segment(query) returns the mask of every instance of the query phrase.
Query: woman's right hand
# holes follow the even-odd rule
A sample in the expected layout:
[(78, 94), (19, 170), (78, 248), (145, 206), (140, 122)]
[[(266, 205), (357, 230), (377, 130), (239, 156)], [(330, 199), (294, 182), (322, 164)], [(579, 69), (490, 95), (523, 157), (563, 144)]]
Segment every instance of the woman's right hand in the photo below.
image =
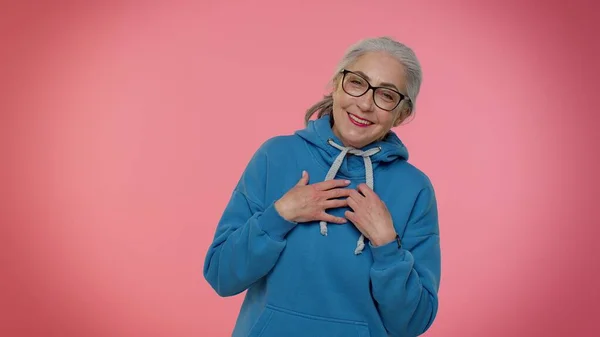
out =
[(325, 212), (326, 209), (343, 207), (347, 206), (347, 198), (352, 190), (345, 188), (351, 182), (347, 180), (331, 180), (309, 185), (308, 183), (309, 179), (307, 171), (303, 171), (302, 176), (298, 183), (279, 199), (275, 203), (275, 208), (282, 217), (289, 221), (299, 223), (313, 221), (326, 221), (332, 223), (344, 224), (348, 221), (342, 217), (336, 217)]

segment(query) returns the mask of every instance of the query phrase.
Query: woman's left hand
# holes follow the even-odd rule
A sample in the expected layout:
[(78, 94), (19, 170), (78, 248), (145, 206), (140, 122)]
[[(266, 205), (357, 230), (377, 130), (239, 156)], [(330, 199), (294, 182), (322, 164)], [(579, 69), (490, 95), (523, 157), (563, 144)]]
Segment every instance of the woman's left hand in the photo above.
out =
[(346, 218), (351, 221), (364, 236), (370, 240), (372, 245), (377, 246), (382, 246), (395, 240), (396, 236), (396, 232), (394, 228), (391, 215), (384, 203), (373, 190), (363, 183), (358, 186), (358, 190), (351, 191), (350, 195), (347, 199), (348, 205), (353, 211), (345, 211)]

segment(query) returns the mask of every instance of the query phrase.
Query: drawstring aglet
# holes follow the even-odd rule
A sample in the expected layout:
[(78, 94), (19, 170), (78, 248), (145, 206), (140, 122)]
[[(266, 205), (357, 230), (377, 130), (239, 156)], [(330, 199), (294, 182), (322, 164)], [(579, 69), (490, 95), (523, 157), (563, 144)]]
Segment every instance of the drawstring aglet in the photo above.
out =
[(323, 236), (327, 236), (327, 225), (325, 221), (321, 221), (320, 224), (320, 231)]

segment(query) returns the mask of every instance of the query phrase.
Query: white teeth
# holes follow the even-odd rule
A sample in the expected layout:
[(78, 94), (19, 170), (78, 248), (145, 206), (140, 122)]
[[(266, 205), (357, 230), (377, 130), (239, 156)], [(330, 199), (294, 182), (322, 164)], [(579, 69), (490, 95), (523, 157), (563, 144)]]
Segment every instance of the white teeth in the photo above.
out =
[(371, 125), (372, 123), (368, 121), (361, 119), (351, 114), (349, 114), (350, 118), (358, 123), (365, 125)]

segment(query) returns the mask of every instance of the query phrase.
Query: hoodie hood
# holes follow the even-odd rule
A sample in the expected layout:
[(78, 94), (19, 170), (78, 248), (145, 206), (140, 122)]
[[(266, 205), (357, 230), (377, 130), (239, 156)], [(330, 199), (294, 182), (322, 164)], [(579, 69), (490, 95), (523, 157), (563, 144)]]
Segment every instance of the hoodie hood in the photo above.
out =
[[(337, 178), (364, 178), (367, 186), (374, 190), (374, 170), (383, 163), (388, 163), (397, 160), (408, 160), (408, 151), (396, 134), (390, 131), (383, 140), (372, 143), (363, 148), (359, 149), (344, 146), (338, 137), (333, 134), (330, 115), (326, 115), (314, 121), (310, 121), (308, 127), (295, 133), (312, 145), (311, 152), (322, 159), (329, 168), (325, 181)], [(364, 248), (364, 235), (360, 235), (355, 252), (355, 254), (360, 254)], [(321, 235), (327, 235), (327, 225), (326, 221), (320, 221)]]

